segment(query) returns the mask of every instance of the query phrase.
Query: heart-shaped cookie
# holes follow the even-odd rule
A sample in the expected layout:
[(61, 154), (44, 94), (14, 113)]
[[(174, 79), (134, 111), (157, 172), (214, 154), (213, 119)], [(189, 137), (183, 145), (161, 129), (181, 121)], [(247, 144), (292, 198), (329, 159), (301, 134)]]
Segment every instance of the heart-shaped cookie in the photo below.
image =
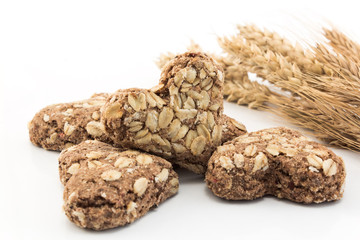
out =
[(345, 176), (345, 168), (343, 160), (332, 152), (331, 150), (320, 144), (312, 141), (303, 136), (297, 131), (285, 128), (272, 128), (240, 136), (218, 148), (209, 161), (209, 165), (206, 175), (206, 181), (208, 186), (213, 193), (219, 197), (231, 200), (250, 200), (259, 198), (265, 195), (271, 195), (297, 202), (308, 203), (318, 203), (326, 201), (331, 201), (340, 199), (343, 195)]
[[(102, 121), (105, 126), (105, 130), (114, 143), (126, 148), (140, 149), (163, 157), (179, 165), (197, 173), (204, 173), (209, 159), (212, 153), (222, 142), (224, 130), (227, 126), (228, 119), (223, 117), (223, 98), (222, 94), (223, 80), (223, 70), (216, 62), (205, 54), (189, 52), (175, 57), (163, 69), (159, 85), (149, 90), (145, 89), (133, 89), (121, 90), (110, 96), (102, 111)], [(242, 124), (236, 124), (238, 135), (243, 134), (246, 130)]]
[(158, 205), (177, 192), (179, 183), (177, 175), (169, 162), (157, 156), (131, 150), (123, 151), (110, 145), (94, 140), (88, 140), (65, 150), (60, 155), (59, 160), (60, 176), (61, 180), (64, 185), (64, 209), (65, 213), (70, 220), (80, 227), (101, 230), (122, 226), (130, 223), (143, 216), (153, 207)]

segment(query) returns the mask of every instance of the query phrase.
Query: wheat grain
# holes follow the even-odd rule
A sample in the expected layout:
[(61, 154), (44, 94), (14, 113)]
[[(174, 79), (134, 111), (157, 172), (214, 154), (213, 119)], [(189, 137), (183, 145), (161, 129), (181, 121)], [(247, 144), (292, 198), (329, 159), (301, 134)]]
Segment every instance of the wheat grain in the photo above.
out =
[(346, 75), (347, 77), (352, 78), (357, 84), (360, 77), (360, 72), (359, 65), (354, 61), (347, 55), (345, 53), (341, 54), (339, 52), (335, 53), (331, 53), (327, 46), (323, 44), (317, 44), (316, 48), (314, 48), (316, 55), (319, 60), (330, 68), (334, 70), (338, 75), (342, 76)]
[[(256, 73), (260, 77), (267, 80), (276, 86), (282, 81), (288, 81), (296, 83), (300, 85), (306, 84), (300, 76), (302, 72), (297, 65), (287, 61), (285, 57), (270, 50), (263, 50), (254, 43), (249, 43), (243, 39), (240, 35), (229, 38), (225, 38), (219, 39), (219, 43), (223, 50), (229, 54), (239, 59), (239, 61), (244, 69), (250, 72)], [(289, 90), (283, 84), (284, 90)]]
[(325, 37), (330, 41), (329, 44), (335, 51), (343, 55), (343, 56), (347, 56), (353, 60), (358, 63), (360, 62), (360, 44), (357, 43), (353, 41), (343, 33), (340, 31), (334, 28), (334, 29), (323, 28), (324, 34)]
[(254, 44), (263, 51), (269, 50), (276, 53), (281, 55), (288, 61), (296, 64), (301, 70), (316, 74), (331, 74), (325, 66), (316, 59), (310, 51), (305, 49), (299, 44), (297, 42), (294, 46), (288, 39), (280, 36), (277, 32), (272, 32), (266, 29), (262, 30), (254, 25), (238, 25), (239, 32), (238, 36), (243, 39), (250, 44)]

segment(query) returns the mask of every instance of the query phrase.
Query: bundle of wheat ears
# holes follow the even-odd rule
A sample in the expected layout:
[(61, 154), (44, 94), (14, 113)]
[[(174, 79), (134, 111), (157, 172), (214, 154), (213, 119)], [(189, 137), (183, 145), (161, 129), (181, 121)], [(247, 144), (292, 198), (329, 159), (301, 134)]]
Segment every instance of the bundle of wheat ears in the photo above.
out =
[[(305, 49), (298, 44), (294, 45), (290, 41), (276, 33), (261, 29), (253, 25), (238, 26), (238, 34), (231, 37), (218, 38), (218, 42), (224, 53), (219, 55), (209, 54), (222, 65), (225, 71), (225, 79), (224, 96), (226, 100), (256, 109), (270, 111), (288, 120), (295, 125), (311, 130), (316, 137), (332, 145), (360, 151), (360, 45), (338, 30), (323, 28), (323, 34), (327, 40)], [(158, 66), (162, 67), (174, 54), (170, 53), (159, 56)], [(258, 77), (268, 81), (270, 85), (260, 81), (251, 81), (247, 73), (255, 73)], [(202, 51), (199, 46), (192, 43), (188, 49), (194, 51)]]

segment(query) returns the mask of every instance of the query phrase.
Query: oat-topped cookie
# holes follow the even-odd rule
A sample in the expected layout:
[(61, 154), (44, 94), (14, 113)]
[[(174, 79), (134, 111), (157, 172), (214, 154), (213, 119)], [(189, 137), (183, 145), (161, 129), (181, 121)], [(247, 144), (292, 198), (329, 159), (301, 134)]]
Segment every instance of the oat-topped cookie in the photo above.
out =
[(160, 84), (151, 90), (141, 89), (133, 89), (121, 90), (110, 96), (103, 109), (102, 118), (106, 131), (114, 142), (114, 143), (127, 148), (137, 148), (163, 157), (179, 165), (197, 173), (204, 173), (206, 169), (208, 160), (213, 152), (224, 140), (224, 135), (229, 137), (233, 134), (224, 134), (225, 130), (230, 131), (236, 131), (237, 136), (245, 133), (246, 129), (243, 125), (223, 116), (223, 98), (222, 94), (223, 78), (223, 69), (204, 53), (187, 53), (177, 56), (164, 67), (161, 75)]
[(126, 151), (122, 151), (107, 144), (97, 141), (89, 140), (63, 151), (59, 158), (61, 180), (65, 184), (64, 193), (64, 207), (65, 213), (70, 220), (80, 227), (101, 230), (122, 226), (132, 222), (146, 214), (152, 207), (158, 205), (178, 191), (178, 177), (170, 163), (159, 157), (148, 154), (130, 150)]
[(297, 131), (285, 128), (273, 128), (247, 134), (239, 137), (219, 147), (210, 159), (206, 179), (207, 185), (214, 194), (222, 198), (233, 200), (250, 200), (258, 198), (268, 194), (298, 202), (308, 203), (338, 200), (342, 197), (345, 178), (345, 169), (343, 160), (326, 147), (320, 144), (309, 140)]
[(101, 141), (111, 143), (111, 141), (105, 134), (104, 127), (100, 121), (100, 109), (104, 104), (108, 94), (103, 93), (99, 94), (95, 94), (90, 98), (85, 100), (74, 102), (51, 105), (46, 107), (36, 114), (28, 126), (30, 139), (33, 144), (44, 148), (50, 150), (60, 151), (68, 147), (89, 139), (97, 139)]

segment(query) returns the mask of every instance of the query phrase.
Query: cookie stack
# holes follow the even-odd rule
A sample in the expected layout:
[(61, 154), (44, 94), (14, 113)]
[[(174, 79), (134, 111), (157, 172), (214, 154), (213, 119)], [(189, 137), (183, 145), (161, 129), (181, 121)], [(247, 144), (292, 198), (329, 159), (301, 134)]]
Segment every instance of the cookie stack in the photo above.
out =
[(283, 128), (271, 129), (247, 134), (244, 125), (223, 114), (223, 70), (214, 60), (205, 54), (189, 52), (175, 57), (163, 68), (159, 84), (151, 89), (133, 89), (119, 90), (112, 94), (95, 94), (89, 99), (72, 103), (51, 105), (38, 112), (29, 124), (30, 139), (35, 145), (51, 150), (62, 151), (59, 158), (60, 179), (64, 186), (64, 210), (69, 219), (80, 227), (101, 230), (124, 225), (132, 222), (145, 214), (152, 207), (159, 204), (177, 192), (179, 183), (177, 174), (173, 169), (172, 164), (206, 176), (207, 185), (217, 196), (228, 199), (254, 199), (268, 194), (298, 202), (309, 203), (337, 200), (342, 197), (345, 173), (343, 160), (325, 147), (310, 141), (293, 130)]

